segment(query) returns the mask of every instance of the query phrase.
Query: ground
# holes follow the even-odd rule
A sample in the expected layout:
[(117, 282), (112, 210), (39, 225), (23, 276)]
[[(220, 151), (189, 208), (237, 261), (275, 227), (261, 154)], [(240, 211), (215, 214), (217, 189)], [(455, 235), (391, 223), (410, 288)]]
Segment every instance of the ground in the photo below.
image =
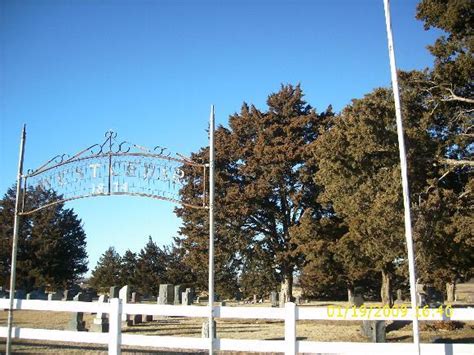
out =
[[(367, 342), (367, 339), (360, 335), (360, 321), (297, 321), (297, 337), (301, 340), (324, 341), (342, 341)], [(224, 338), (257, 339), (276, 340), (284, 338), (284, 325), (282, 321), (241, 319), (217, 319), (217, 337)], [(147, 335), (167, 335), (193, 337), (200, 337), (202, 324), (205, 319), (174, 317), (162, 317), (157, 320), (130, 327), (123, 331), (126, 332)], [(14, 353), (29, 354), (45, 353), (78, 354), (107, 354), (106, 346), (23, 340), (14, 340)], [(456, 323), (454, 329), (438, 329), (439, 323), (431, 322), (421, 322), (421, 342), (451, 342), (474, 343), (474, 321), (464, 323)], [(20, 327), (51, 329), (66, 329), (71, 313), (64, 312), (16, 311), (15, 316), (15, 325)], [(412, 341), (410, 324), (395, 327), (387, 323), (388, 329), (395, 328), (387, 333), (387, 342), (408, 342)], [(123, 347), (123, 354), (145, 354), (168, 353), (135, 348)], [(6, 326), (7, 312), (0, 310), (0, 326)], [(88, 328), (94, 316), (87, 313), (84, 317)], [(5, 339), (0, 339), (0, 353), (5, 348)], [(329, 303), (311, 303), (307, 306), (325, 305)], [(245, 305), (257, 307), (261, 305)]]

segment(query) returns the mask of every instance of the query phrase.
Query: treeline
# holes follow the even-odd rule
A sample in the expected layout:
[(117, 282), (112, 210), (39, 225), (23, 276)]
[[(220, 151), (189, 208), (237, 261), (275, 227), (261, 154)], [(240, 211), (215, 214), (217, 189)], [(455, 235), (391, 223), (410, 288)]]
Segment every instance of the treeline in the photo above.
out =
[[(307, 297), (341, 299), (356, 286), (362, 286), (370, 294), (390, 304), (394, 287), (407, 289), (408, 280), (397, 135), (392, 90), (388, 88), (378, 88), (359, 99), (355, 99), (340, 112), (334, 112), (331, 107), (319, 112), (305, 101), (301, 85), (283, 85), (279, 91), (268, 96), (266, 110), (244, 103), (239, 113), (230, 116), (227, 127), (219, 126), (215, 133), (216, 200), (215, 279), (217, 293), (224, 297), (232, 297), (240, 290), (247, 297), (255, 294), (264, 296), (277, 288), (287, 301), (292, 297), (295, 275)], [(417, 18), (423, 21), (426, 28), (435, 27), (445, 32), (429, 49), (434, 59), (432, 68), (421, 71), (399, 72), (409, 175), (411, 204), (418, 282), (432, 284), (452, 299), (455, 283), (471, 278), (474, 267), (474, 227), (473, 206), (474, 100), (472, 80), (474, 69), (471, 0), (422, 0), (417, 9)], [(112, 247), (105, 252), (92, 273), (91, 284), (98, 289), (127, 284), (144, 295), (157, 295), (159, 283), (190, 284), (201, 290), (207, 290), (208, 274), (208, 211), (179, 206), (175, 213), (184, 221), (173, 246), (160, 248), (151, 239), (138, 254), (128, 251), (121, 257)], [(30, 289), (37, 286), (67, 287), (87, 270), (86, 242), (80, 221), (72, 211), (60, 204), (22, 219), (18, 257), (18, 288)], [(0, 280), (3, 287), (8, 283), (14, 201), (14, 190), (10, 189), (0, 203)], [(193, 206), (202, 203), (205, 182), (184, 166), (185, 182), (180, 192), (182, 201)], [(40, 206), (41, 202), (55, 200), (54, 192), (31, 191), (26, 203)], [(209, 147), (204, 147), (190, 156), (195, 161), (208, 163)]]
[(194, 279), (193, 275), (186, 264), (182, 263), (182, 251), (173, 246), (164, 246), (161, 248), (156, 244), (150, 236), (146, 245), (137, 254), (128, 249), (122, 256), (111, 246), (102, 254), (89, 280), (89, 285), (99, 291), (103, 292), (108, 291), (111, 286), (118, 286), (129, 285), (133, 291), (149, 296), (157, 296), (159, 292), (159, 285), (165, 283), (186, 285), (192, 283)]
[[(390, 304), (393, 287), (407, 287), (407, 267), (398, 146), (393, 97), (391, 88), (377, 88), (360, 99), (355, 99), (338, 114), (330, 107), (319, 113), (305, 101), (301, 86), (283, 85), (279, 91), (268, 96), (266, 111), (244, 102), (240, 111), (231, 116), (226, 127), (218, 127), (215, 134), (216, 165), (216, 287), (219, 294), (230, 294), (237, 287), (259, 295), (277, 287), (288, 301), (291, 297), (294, 276), (298, 275), (305, 294), (310, 297), (327, 298), (342, 297), (356, 286), (363, 286), (370, 291), (379, 287), (382, 302)], [(423, 0), (418, 6), (417, 18), (424, 21), (426, 28), (437, 27), (446, 32), (429, 49), (434, 58), (433, 68), (422, 71), (399, 72), (409, 173), (418, 282), (433, 284), (443, 291), (447, 285), (447, 297), (452, 300), (454, 283), (470, 278), (474, 262), (473, 212), (473, 106), (472, 5), (470, 1)], [(207, 282), (205, 270), (208, 244), (208, 211), (181, 207), (175, 211), (183, 221), (178, 247), (184, 250), (183, 261), (195, 273), (198, 284), (205, 289)], [(201, 198), (205, 181), (197, 179), (184, 167), (187, 179), (181, 193), (183, 201), (195, 204)], [(208, 162), (209, 148), (203, 147), (192, 155), (193, 161)]]

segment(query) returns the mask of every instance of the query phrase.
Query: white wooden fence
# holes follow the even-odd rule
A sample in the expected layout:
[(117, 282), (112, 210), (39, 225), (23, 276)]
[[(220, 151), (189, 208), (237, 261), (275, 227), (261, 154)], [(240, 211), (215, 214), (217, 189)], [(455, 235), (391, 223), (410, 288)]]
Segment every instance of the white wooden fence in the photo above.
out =
[[(108, 345), (108, 354), (120, 354), (122, 345), (159, 348), (205, 350), (209, 348), (209, 339), (192, 337), (154, 336), (121, 333), (121, 313), (207, 318), (210, 311), (208, 307), (141, 304), (122, 304), (119, 299), (111, 299), (110, 303), (28, 300), (15, 300), (14, 310), (31, 310), (73, 312), (96, 313), (101, 312), (109, 314), (109, 333), (82, 332), (25, 328), (13, 328), (13, 338), (96, 344)], [(296, 320), (342, 320), (342, 318), (329, 317), (327, 307), (298, 307), (293, 303), (286, 303), (285, 308), (255, 307), (236, 307), (214, 306), (215, 318), (250, 319), (273, 319), (284, 321), (285, 335), (284, 340), (248, 340), (215, 338), (213, 350), (275, 352), (283, 352), (287, 354), (305, 353), (322, 354), (382, 354), (386, 355), (405, 354), (416, 354), (417, 350), (412, 343), (367, 343), (345, 342), (320, 342), (296, 340)], [(438, 355), (474, 355), (474, 344), (423, 344), (421, 346), (421, 354)], [(372, 314), (368, 317), (353, 316), (349, 311), (343, 319), (350, 320), (412, 320), (412, 312), (410, 308), (405, 316), (400, 315), (396, 317)], [(474, 320), (474, 308), (455, 308), (450, 320), (465, 321)], [(438, 314), (435, 310), (430, 310), (428, 317), (420, 316), (419, 320), (447, 320), (446, 316)], [(0, 299), (0, 309), (8, 309), (9, 299)], [(7, 327), (0, 327), (0, 337), (7, 337)]]

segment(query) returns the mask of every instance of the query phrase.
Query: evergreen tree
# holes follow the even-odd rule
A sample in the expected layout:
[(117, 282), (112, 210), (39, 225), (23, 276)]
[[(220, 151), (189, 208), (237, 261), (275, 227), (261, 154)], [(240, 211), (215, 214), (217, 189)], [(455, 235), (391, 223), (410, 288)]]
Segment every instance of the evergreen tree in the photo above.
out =
[[(345, 270), (358, 270), (354, 265), (363, 264), (370, 265), (373, 270), (381, 273), (382, 279), (381, 297), (383, 302), (389, 304), (391, 300), (391, 283), (401, 262), (406, 262), (405, 244), (403, 224), (403, 213), (397, 137), (392, 95), (390, 90), (376, 89), (362, 99), (354, 100), (334, 121), (333, 126), (314, 143), (314, 158), (317, 162), (319, 170), (316, 174), (317, 182), (325, 188), (320, 201), (333, 207), (337, 215), (343, 219), (349, 231), (340, 239), (337, 253), (346, 265)], [(421, 119), (424, 111), (424, 93), (409, 84), (423, 77), (423, 73), (413, 72), (401, 76), (403, 106), (408, 146), (409, 171), (411, 193), (419, 193), (433, 173), (426, 161), (433, 156), (433, 147), (431, 143), (426, 121)], [(351, 245), (356, 248), (347, 250)]]
[(102, 255), (93, 271), (89, 282), (90, 282), (91, 287), (101, 291), (108, 291), (110, 287), (115, 286), (122, 286), (122, 260), (121, 256), (117, 253), (114, 247), (109, 247)]
[[(17, 259), (17, 288), (30, 290), (36, 287), (48, 285), (54, 288), (66, 288), (72, 284), (87, 271), (86, 236), (82, 228), (81, 221), (73, 211), (65, 208), (63, 202), (50, 207), (20, 218), (18, 250)], [(1, 245), (0, 258), (0, 284), (5, 288), (9, 282), (13, 228), (15, 196), (16, 192), (14, 188), (10, 188), (0, 202), (0, 241)], [(39, 188), (27, 190), (25, 197), (25, 205), (27, 210), (31, 210), (60, 199), (53, 191), (46, 191)]]
[(153, 240), (150, 235), (148, 242), (140, 252), (138, 256), (135, 282), (137, 286), (137, 290), (144, 295), (149, 295), (158, 296), (159, 292), (159, 284), (167, 282), (166, 277), (166, 269), (167, 257), (165, 253)]
[[(216, 132), (215, 146), (216, 152), (216, 265), (221, 264), (215, 270), (229, 270), (227, 280), (231, 280), (234, 261), (241, 263), (240, 257), (252, 251), (257, 246), (272, 258), (271, 263), (278, 272), (283, 298), (287, 300), (291, 299), (293, 276), (296, 268), (301, 262), (301, 255), (296, 251), (295, 236), (291, 234), (291, 227), (298, 224), (301, 216), (307, 207), (313, 207), (315, 212), (314, 218), (318, 218), (319, 210), (314, 201), (317, 191), (312, 179), (314, 166), (307, 165), (308, 146), (317, 136), (318, 117), (312, 107), (303, 100), (303, 94), (300, 86), (281, 86), (280, 91), (267, 97), (268, 110), (264, 112), (244, 103), (240, 113), (230, 117), (229, 122), (230, 129), (219, 127)], [(206, 211), (197, 211), (184, 207), (177, 209), (178, 216), (182, 217), (184, 226), (181, 230), (183, 247), (190, 253), (187, 259), (204, 269), (207, 250), (207, 220)], [(181, 194), (184, 201), (192, 201), (202, 194), (203, 182), (195, 179), (191, 173)], [(206, 160), (207, 149), (203, 149), (198, 153), (192, 158)]]
[(474, 220), (472, 213), (474, 181), (472, 173), (474, 165), (472, 158), (474, 151), (472, 140), (474, 136), (472, 115), (474, 100), (472, 78), (474, 67), (473, 48), (474, 44), (472, 26), (473, 20), (472, 2), (468, 0), (422, 0), (418, 6), (417, 18), (424, 21), (425, 28), (437, 27), (446, 33), (428, 48), (434, 57), (434, 68), (428, 72), (428, 77), (421, 85), (421, 89), (430, 94), (425, 99), (426, 111), (423, 118), (429, 123), (429, 130), (432, 140), (436, 145), (436, 153), (430, 164), (436, 175), (426, 181), (426, 186), (416, 199), (415, 232), (418, 264), (422, 281), (436, 284), (439, 288), (445, 282), (448, 300), (453, 300), (455, 283), (471, 278), (474, 267), (474, 241), (472, 235), (472, 227)]
[(132, 290), (136, 290), (138, 285), (137, 282), (137, 268), (138, 262), (136, 253), (134, 253), (128, 249), (126, 251), (121, 259), (121, 268), (120, 266), (121, 274), (120, 272), (121, 285), (129, 285)]
[(185, 263), (183, 261), (184, 251), (173, 244), (173, 245), (164, 247), (164, 251), (167, 259), (166, 264), (165, 278), (169, 283), (177, 285), (194, 285), (196, 279), (192, 272), (190, 267)]
[(266, 251), (255, 245), (253, 250), (246, 254), (244, 259), (241, 273), (239, 279), (240, 288), (243, 294), (247, 298), (257, 295), (260, 297), (266, 297), (273, 291), (277, 291), (280, 285), (279, 280), (279, 276), (274, 265), (272, 263), (273, 257)]

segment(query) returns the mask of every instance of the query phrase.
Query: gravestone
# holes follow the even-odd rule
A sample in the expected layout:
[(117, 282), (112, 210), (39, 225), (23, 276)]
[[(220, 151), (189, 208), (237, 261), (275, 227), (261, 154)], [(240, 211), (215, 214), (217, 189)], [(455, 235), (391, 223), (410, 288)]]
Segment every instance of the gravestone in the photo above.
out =
[(142, 321), (143, 319), (141, 314), (135, 314), (133, 315), (132, 315), (131, 319), (132, 325), (136, 325), (142, 323)]
[(400, 304), (404, 302), (403, 301), (402, 290), (401, 289), (397, 289), (396, 296), (397, 294), (396, 298), (397, 297), (394, 303), (396, 304)]
[(112, 298), (119, 298), (119, 287), (117, 286), (113, 286), (111, 287), (110, 288), (109, 292), (109, 296), (110, 300)]
[[(85, 322), (83, 319), (83, 312), (76, 312), (71, 314), (71, 316), (70, 320), (68, 324), (68, 328), (69, 330), (78, 331), (84, 331), (86, 330), (85, 326)], [(85, 295), (81, 292), (79, 292), (73, 299), (73, 301), (85, 301)]]
[(44, 292), (44, 289), (40, 288), (42, 289), (34, 290), (30, 293), (30, 299), (46, 300), (48, 299), (48, 295)]
[(182, 305), (191, 305), (192, 303), (190, 295), (190, 292), (186, 291), (187, 292), (182, 292)]
[(440, 292), (435, 288), (431, 286), (427, 286), (429, 287), (426, 287), (426, 302), (429, 306), (431, 308), (437, 308), (442, 305), (443, 305), (444, 301), (443, 293)]
[[(130, 289), (128, 285), (126, 285), (121, 288), (119, 292), (119, 297), (122, 301), (122, 304), (127, 304), (130, 298)], [(121, 319), (122, 323), (122, 326), (130, 326), (131, 322), (130, 318), (128, 314), (122, 313)]]
[(50, 293), (48, 295), (48, 301), (55, 301), (62, 300), (63, 296), (63, 293), (60, 291), (52, 293)]
[[(195, 293), (194, 288), (186, 288), (185, 292), (189, 292), (189, 297), (191, 304), (193, 303), (196, 297)], [(197, 300), (197, 303), (199, 303), (199, 300)]]
[(174, 304), (176, 305), (180, 305), (182, 302), (182, 293), (183, 289), (182, 285), (175, 285), (174, 288)]
[(354, 290), (354, 294), (350, 300), (351, 305), (357, 307), (359, 307), (363, 305), (365, 301), (364, 297), (363, 296), (363, 288), (359, 287), (356, 287)]
[(370, 339), (371, 342), (377, 343), (381, 343), (386, 342), (386, 328), (384, 320), (364, 320), (361, 329), (362, 335)]
[[(209, 321), (207, 321), (202, 324), (202, 338), (209, 338)], [(216, 338), (216, 321), (213, 321), (213, 337)]]
[(145, 322), (149, 322), (153, 320), (153, 315), (142, 315), (142, 321)]
[(24, 290), (20, 289), (15, 291), (15, 295), (14, 298), (17, 299), (25, 299), (26, 297), (26, 292)]
[(71, 298), (71, 294), (70, 290), (66, 290), (63, 292), (63, 296), (61, 300), (64, 301), (66, 301), (71, 300), (72, 296)]
[[(107, 316), (107, 314), (102, 312), (98, 312), (94, 318), (93, 320), (93, 324), (91, 326), (91, 331), (96, 332), (101, 332), (103, 333), (108, 332), (109, 328), (109, 324)], [(98, 301), (98, 302), (102, 304), (106, 302), (108, 302), (108, 297), (105, 295), (100, 295)]]
[(257, 295), (255, 294), (254, 293), (252, 303), (255, 304), (257, 303)]
[(132, 292), (131, 295), (131, 303), (140, 303), (141, 299), (140, 295), (136, 292)]
[(299, 295), (295, 297), (295, 303), (298, 305), (302, 304), (301, 303), (301, 295), (300, 297)]
[(235, 300), (238, 302), (242, 300), (242, 295), (241, 291), (237, 291), (235, 294)]
[(279, 307), (279, 296), (278, 292), (274, 291), (273, 290), (270, 294), (270, 299), (271, 307)]
[(73, 301), (82, 301), (82, 302), (86, 301), (86, 296), (81, 292), (79, 292), (75, 297), (74, 295)]
[(81, 312), (74, 312), (76, 313), (71, 313), (71, 317), (68, 326), (68, 330), (77, 331), (86, 331), (85, 325), (85, 321), (83, 319), (83, 313)]
[(171, 284), (160, 284), (159, 289), (159, 304), (173, 304), (174, 302), (174, 286)]

